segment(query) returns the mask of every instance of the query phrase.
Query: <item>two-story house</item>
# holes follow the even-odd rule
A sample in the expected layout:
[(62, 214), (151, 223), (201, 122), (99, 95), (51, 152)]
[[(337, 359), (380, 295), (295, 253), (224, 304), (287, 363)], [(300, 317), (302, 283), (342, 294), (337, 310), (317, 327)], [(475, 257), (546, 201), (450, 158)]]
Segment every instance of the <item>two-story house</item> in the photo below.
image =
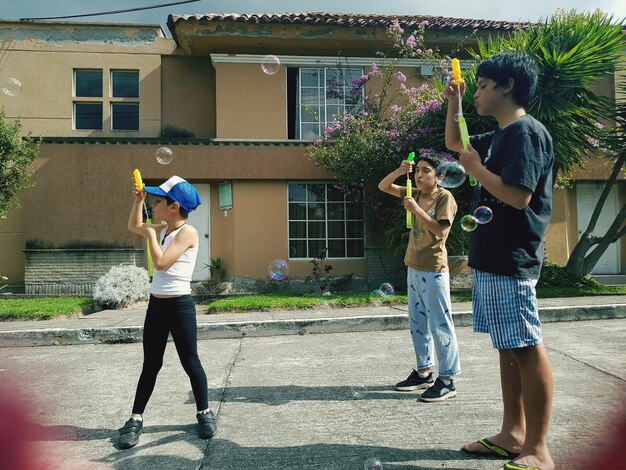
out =
[[(523, 25), (509, 22), (416, 16), (305, 13), (258, 15), (170, 15), (167, 22), (173, 38), (167, 38), (159, 25), (0, 21), (1, 38), (0, 77), (16, 78), (22, 85), (18, 93), (0, 94), (8, 119), (19, 118), (26, 130), (43, 138), (40, 155), (32, 167), (32, 187), (19, 194), (21, 206), (0, 223), (0, 272), (14, 283), (39, 284), (37, 292), (46, 293), (50, 284), (64, 282), (38, 270), (38, 265), (55, 264), (73, 248), (126, 249), (121, 260), (144, 265), (142, 240), (127, 231), (126, 223), (131, 203), (132, 170), (139, 168), (147, 184), (156, 185), (176, 173), (197, 186), (204, 203), (191, 215), (190, 222), (199, 230), (201, 242), (194, 280), (207, 279), (210, 259), (223, 258), (229, 275), (248, 279), (267, 278), (267, 265), (276, 258), (288, 261), (291, 278), (303, 278), (311, 273), (310, 259), (326, 246), (336, 274), (351, 273), (375, 283), (385, 279), (387, 266), (402, 264), (384, 252), (380, 242), (369, 237), (362, 205), (334, 188), (333, 176), (307, 157), (306, 149), (335, 115), (350, 111), (351, 104), (340, 99), (328, 99), (327, 91), (340, 56), (345, 60), (347, 73), (359, 78), (377, 60), (376, 51), (388, 48), (386, 30), (394, 19), (408, 30), (427, 20), (426, 43), (446, 52), (476, 32), (480, 35), (503, 34)], [(577, 239), (581, 207), (588, 207), (596, 192), (580, 196), (575, 188), (555, 191), (555, 212), (547, 242), (551, 260), (564, 264)], [(429, 69), (417, 60), (404, 60), (399, 67), (413, 84), (429, 78)], [(616, 273), (623, 271), (623, 249), (616, 245), (610, 260)], [(154, 156), (161, 146), (172, 150), (172, 162), (162, 165)], [(626, 197), (625, 187), (619, 186), (612, 211), (617, 211)], [(600, 168), (588, 187), (607, 177), (608, 169)], [(57, 261), (35, 257), (42, 250), (54, 251)], [(70, 292), (77, 279), (69, 279), (63, 292)], [(607, 83), (607, 93), (614, 93), (613, 82)]]

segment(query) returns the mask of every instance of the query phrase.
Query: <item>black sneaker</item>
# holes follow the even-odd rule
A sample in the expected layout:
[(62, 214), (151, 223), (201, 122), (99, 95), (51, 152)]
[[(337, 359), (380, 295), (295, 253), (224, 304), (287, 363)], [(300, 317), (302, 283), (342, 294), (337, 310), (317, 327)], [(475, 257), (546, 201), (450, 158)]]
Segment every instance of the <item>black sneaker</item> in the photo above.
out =
[(438, 377), (435, 382), (433, 386), (424, 392), (423, 392), (419, 399), (426, 402), (436, 402), (446, 400), (446, 399), (455, 397), (457, 393), (456, 389), (452, 380), (450, 380), (450, 385), (445, 385), (443, 381)]
[(133, 447), (138, 444), (139, 437), (142, 433), (143, 427), (143, 421), (134, 418), (130, 418), (123, 427), (120, 431), (119, 446), (122, 449), (128, 449)]
[(434, 380), (431, 372), (426, 378), (421, 378), (416, 370), (413, 370), (407, 379), (402, 381), (398, 383), (394, 386), (395, 390), (400, 391), (414, 391), (420, 389), (424, 389), (433, 386)]
[(201, 439), (209, 439), (213, 437), (217, 432), (217, 418), (210, 409), (208, 411), (197, 413), (198, 427), (198, 434)]

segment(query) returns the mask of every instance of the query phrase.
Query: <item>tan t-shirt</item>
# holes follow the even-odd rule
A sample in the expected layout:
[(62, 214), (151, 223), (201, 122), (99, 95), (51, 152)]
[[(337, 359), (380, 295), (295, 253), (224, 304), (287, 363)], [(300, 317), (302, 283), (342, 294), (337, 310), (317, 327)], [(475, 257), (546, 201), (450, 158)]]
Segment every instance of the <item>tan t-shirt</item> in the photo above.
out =
[[(418, 218), (414, 216), (404, 260), (405, 265), (420, 271), (431, 272), (448, 272), (447, 253), (445, 243), (448, 234), (443, 238), (438, 238), (424, 226), (420, 222)], [(418, 203), (426, 201), (426, 212), (433, 218), (439, 222), (446, 220), (452, 225), (457, 209), (457, 204), (452, 194), (444, 188), (439, 188), (433, 195), (423, 196), (420, 191), (413, 189), (413, 197)]]

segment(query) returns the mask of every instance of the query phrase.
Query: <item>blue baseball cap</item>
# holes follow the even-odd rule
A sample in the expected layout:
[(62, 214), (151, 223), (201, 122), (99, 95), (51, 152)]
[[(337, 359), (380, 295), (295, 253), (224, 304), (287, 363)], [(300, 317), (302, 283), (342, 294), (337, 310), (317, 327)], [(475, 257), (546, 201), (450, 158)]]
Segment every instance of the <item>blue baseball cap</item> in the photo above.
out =
[(143, 190), (147, 193), (156, 196), (167, 197), (178, 203), (185, 211), (190, 212), (197, 208), (201, 203), (201, 199), (195, 187), (184, 179), (178, 176), (173, 176), (158, 187), (144, 186)]

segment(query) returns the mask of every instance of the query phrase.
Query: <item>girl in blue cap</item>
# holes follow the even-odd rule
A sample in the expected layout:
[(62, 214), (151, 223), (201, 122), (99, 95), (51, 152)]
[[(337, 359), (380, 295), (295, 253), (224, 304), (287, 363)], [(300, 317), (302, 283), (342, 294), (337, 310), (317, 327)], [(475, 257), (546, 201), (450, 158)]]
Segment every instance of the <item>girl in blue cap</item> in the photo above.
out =
[[(144, 325), (143, 344), (144, 358), (142, 371), (138, 383), (131, 416), (120, 432), (119, 447), (125, 449), (135, 446), (143, 429), (143, 413), (154, 388), (157, 376), (162, 365), (168, 337), (171, 332), (182, 366), (190, 379), (196, 403), (199, 438), (208, 439), (217, 433), (216, 418), (208, 406), (208, 388), (206, 375), (197, 353), (197, 329), (195, 305), (191, 296), (191, 279), (198, 251), (198, 234), (195, 228), (186, 223), (189, 213), (202, 203), (194, 186), (178, 176), (174, 176), (158, 187), (145, 186), (142, 191), (135, 183), (133, 189), (134, 203), (129, 216), (128, 230), (147, 238), (151, 256), (155, 269), (150, 292), (150, 297)], [(147, 192), (150, 196), (150, 202), (153, 218), (162, 222), (157, 225), (142, 223), (142, 209)]]

